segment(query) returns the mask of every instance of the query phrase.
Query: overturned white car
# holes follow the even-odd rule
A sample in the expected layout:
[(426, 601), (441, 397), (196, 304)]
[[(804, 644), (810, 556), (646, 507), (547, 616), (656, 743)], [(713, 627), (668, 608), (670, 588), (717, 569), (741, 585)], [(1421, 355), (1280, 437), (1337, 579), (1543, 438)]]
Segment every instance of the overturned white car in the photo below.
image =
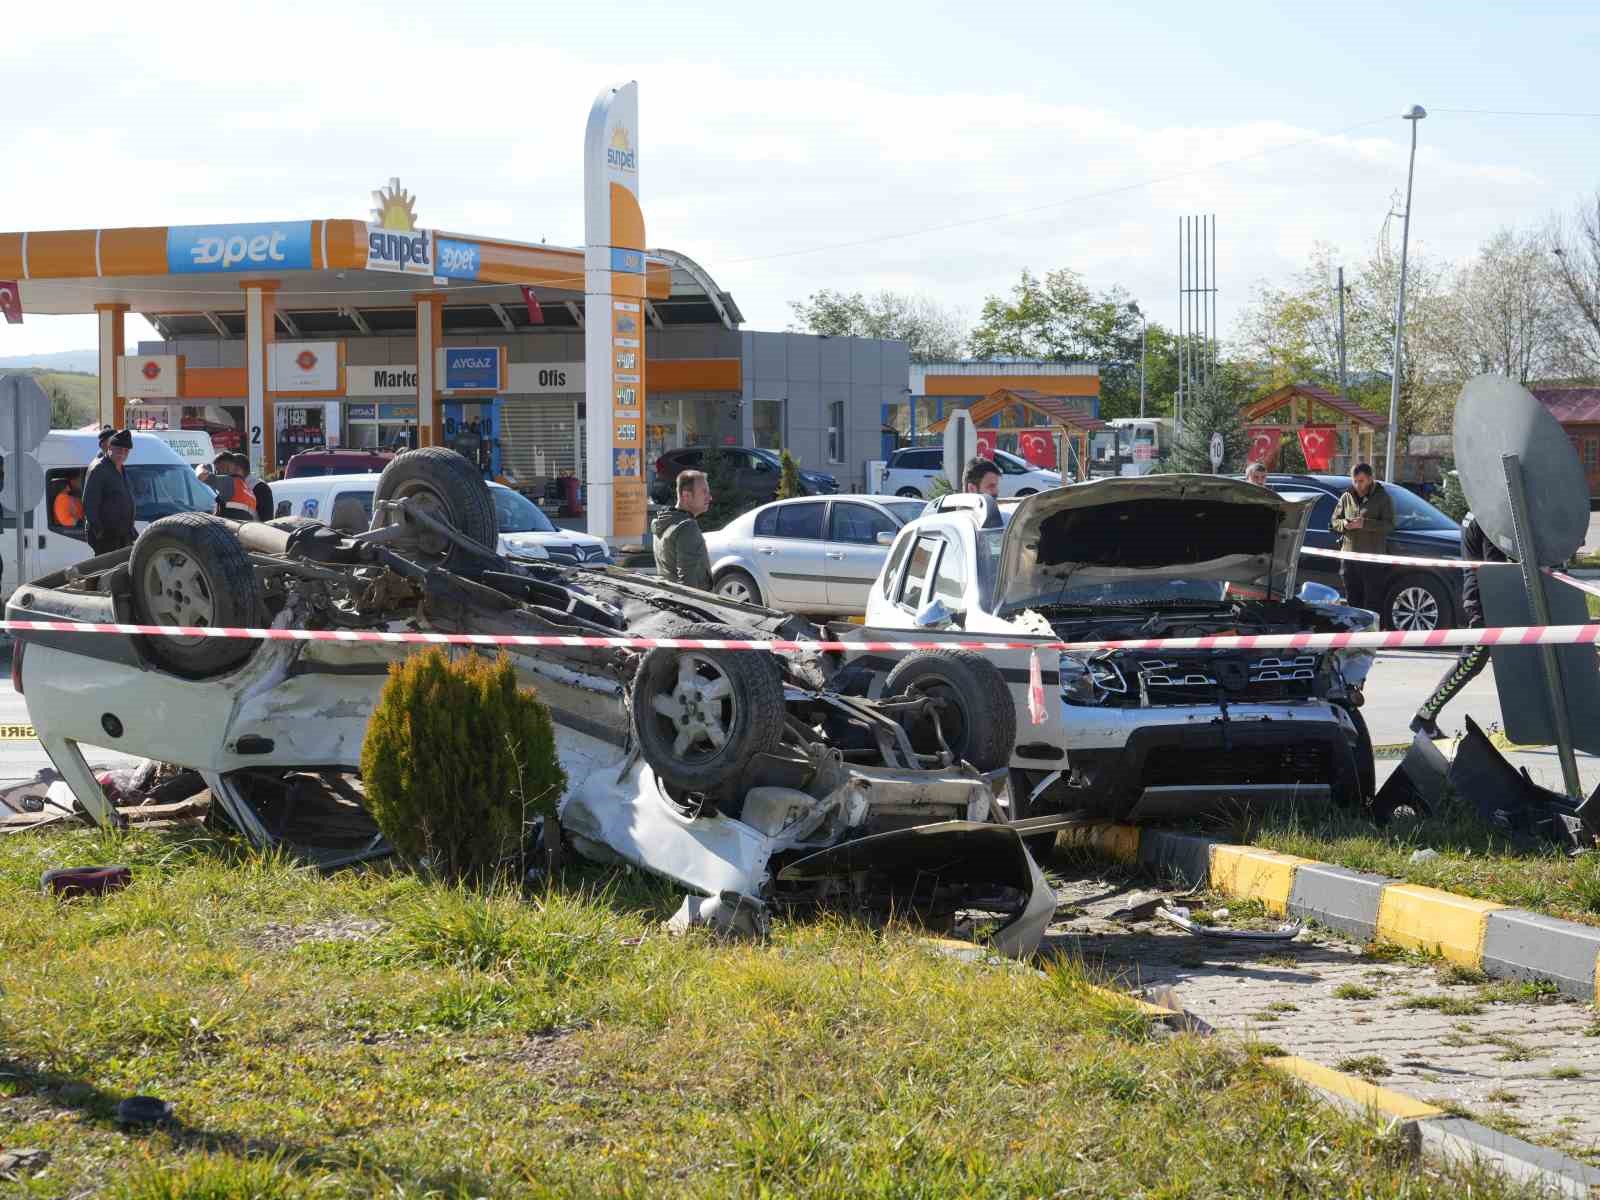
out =
[[(1006, 784), (1014, 721), (999, 673), (980, 656), (944, 653), (909, 657), (886, 674), (851, 666), (841, 653), (559, 645), (510, 648), (520, 672), (550, 706), (573, 783), (561, 820), (578, 849), (597, 858), (622, 858), (710, 898), (726, 913), (764, 913), (769, 905), (833, 902), (947, 918), (960, 910), (998, 914), (997, 947), (1021, 954), (1036, 945), (1055, 905), (1022, 840), (1056, 825), (1014, 822)], [(191, 513), (156, 522), (127, 549), (18, 587), (6, 611), (9, 619), (85, 623), (659, 639), (820, 640), (826, 632), (799, 619), (611, 568), (572, 568), (496, 555), (495, 509), (477, 471), (452, 451), (431, 448), (400, 455), (385, 469), (376, 489), (371, 530), (348, 536), (304, 517), (247, 525)], [(122, 819), (85, 764), (80, 744), (112, 747), (196, 771), (224, 816), (257, 845), (287, 842), (327, 866), (381, 849), (354, 779), (368, 718), (400, 644), (19, 631), (14, 671), (43, 745), (83, 809), (104, 825)], [(950, 725), (949, 689), (977, 678), (1000, 701), (982, 731)]]

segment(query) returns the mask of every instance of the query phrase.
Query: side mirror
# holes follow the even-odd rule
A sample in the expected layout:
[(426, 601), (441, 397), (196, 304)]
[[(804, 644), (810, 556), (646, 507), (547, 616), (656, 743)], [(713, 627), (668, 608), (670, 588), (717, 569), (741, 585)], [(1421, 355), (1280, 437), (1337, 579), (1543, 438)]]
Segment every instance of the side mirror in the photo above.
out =
[(1301, 585), (1296, 597), (1301, 601), (1308, 604), (1320, 604), (1337, 605), (1343, 603), (1341, 595), (1337, 590), (1329, 585), (1309, 581)]
[(914, 617), (914, 624), (920, 628), (937, 628), (956, 623), (960, 614), (949, 607), (943, 598), (935, 597), (923, 606)]
[(892, 545), (895, 539), (896, 535), (895, 531), (887, 530), (879, 530), (875, 536), (876, 545), (888, 547)]

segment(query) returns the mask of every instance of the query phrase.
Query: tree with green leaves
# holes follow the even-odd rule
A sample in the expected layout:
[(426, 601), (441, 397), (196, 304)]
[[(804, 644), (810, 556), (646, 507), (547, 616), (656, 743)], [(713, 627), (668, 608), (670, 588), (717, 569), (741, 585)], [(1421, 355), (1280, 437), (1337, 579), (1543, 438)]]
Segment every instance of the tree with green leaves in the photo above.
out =
[(776, 494), (776, 499), (786, 499), (796, 497), (804, 494), (797, 463), (786, 448), (780, 452), (780, 478)]
[(912, 361), (920, 363), (960, 358), (967, 339), (967, 323), (961, 312), (947, 308), (925, 296), (884, 290), (868, 296), (860, 292), (846, 293), (824, 288), (802, 301), (789, 302), (795, 318), (790, 330), (825, 336), (847, 336), (906, 341)]
[(712, 447), (705, 453), (703, 467), (712, 496), (711, 507), (698, 520), (703, 531), (718, 530), (741, 512), (738, 494), (737, 468), (732, 456), (725, 453), (718, 447)]
[[(1209, 474), (1235, 475), (1242, 472), (1249, 447), (1249, 441), (1242, 422), (1238, 383), (1226, 369), (1219, 369), (1212, 378), (1186, 396), (1183, 427), (1165, 467), (1170, 471)], [(1221, 466), (1214, 469), (1211, 460), (1211, 441), (1214, 433), (1222, 433), (1224, 451)]]

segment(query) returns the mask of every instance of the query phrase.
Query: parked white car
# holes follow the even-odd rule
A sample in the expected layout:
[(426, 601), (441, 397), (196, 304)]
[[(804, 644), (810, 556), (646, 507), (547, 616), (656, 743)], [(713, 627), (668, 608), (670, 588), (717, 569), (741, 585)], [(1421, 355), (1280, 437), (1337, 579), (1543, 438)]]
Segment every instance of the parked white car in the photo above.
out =
[[(1097, 481), (1004, 504), (970, 494), (944, 497), (901, 531), (867, 603), (867, 629), (914, 629), (929, 637), (998, 636), (1083, 643), (1150, 638), (1355, 631), (1374, 627), (1374, 613), (1325, 602), (1327, 589), (1313, 584), (1297, 599), (1293, 590), (1299, 549), (1312, 505), (1237, 481), (1204, 475), (1156, 475)], [(1010, 770), (1019, 816), (1042, 808), (1134, 821), (1227, 812), (1240, 805), (1334, 800), (1357, 808), (1375, 792), (1372, 747), (1359, 711), (1361, 688), (1374, 656), (1368, 651), (1108, 650), (1064, 653), (1018, 650), (987, 655), (1003, 673), (1016, 713), (1016, 744)], [(952, 692), (946, 724), (969, 725), (986, 719), (980, 704)], [(1037, 652), (1044, 686), (1044, 720), (1033, 724), (1029, 708), (1030, 658)]]
[[(588, 566), (610, 564), (614, 559), (606, 542), (586, 533), (561, 529), (554, 525), (538, 506), (516, 491), (492, 481), (488, 485), (494, 505), (499, 535), (499, 553), (549, 559), (559, 563)], [(298, 516), (316, 519), (343, 533), (367, 531), (371, 523), (373, 498), (380, 476), (374, 473), (298, 477), (271, 483), (274, 503), (273, 517)]]
[(720, 530), (705, 535), (715, 592), (727, 599), (805, 615), (861, 615), (865, 610), (867, 597), (900, 527), (921, 514), (926, 506), (922, 501), (851, 496), (803, 497), (772, 502), (740, 515)]
[[(77, 475), (80, 494), (83, 476), (98, 451), (97, 430), (52, 430), (33, 455), (43, 469), (45, 482), (44, 496), (23, 518), (25, 562), (19, 567), (17, 560), (16, 520), (4, 488), (0, 486), (0, 562), (4, 562), (0, 593), (8, 595), (19, 582), (56, 572), (93, 557), (84, 524), (63, 525), (55, 520), (54, 501), (68, 485), (69, 476)], [(161, 438), (152, 433), (133, 433), (133, 445), (125, 466), (135, 502), (136, 531), (161, 517), (184, 511), (214, 511), (217, 495), (199, 480), (191, 467)]]
[[(944, 453), (940, 447), (906, 447), (894, 451), (885, 469), (878, 493), (906, 498), (926, 498), (931, 496), (933, 481), (943, 473)], [(996, 450), (992, 457), (1001, 472), (1000, 493), (1002, 498), (1021, 497), (1061, 487), (1064, 479), (1058, 471), (1033, 467), (1023, 459), (1004, 451)]]

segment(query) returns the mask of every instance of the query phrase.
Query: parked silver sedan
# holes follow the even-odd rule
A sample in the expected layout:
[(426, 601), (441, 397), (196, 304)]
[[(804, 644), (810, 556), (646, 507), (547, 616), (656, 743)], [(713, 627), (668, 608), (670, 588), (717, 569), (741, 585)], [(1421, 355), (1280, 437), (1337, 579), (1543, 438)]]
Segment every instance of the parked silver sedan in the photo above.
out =
[(924, 501), (846, 495), (826, 497), (804, 497), (775, 501), (741, 514), (720, 530), (705, 535), (715, 591), (725, 598), (800, 614), (857, 615), (865, 612), (869, 590), (879, 574), (897, 530), (926, 509)]

